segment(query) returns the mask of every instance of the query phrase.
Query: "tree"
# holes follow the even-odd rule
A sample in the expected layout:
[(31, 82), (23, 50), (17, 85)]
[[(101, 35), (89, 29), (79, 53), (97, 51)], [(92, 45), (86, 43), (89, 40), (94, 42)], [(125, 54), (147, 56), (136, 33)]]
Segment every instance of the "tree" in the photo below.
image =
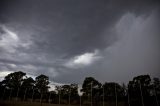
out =
[(157, 96), (160, 96), (160, 82), (159, 78), (153, 78), (153, 86), (156, 92)]
[[(91, 93), (91, 86), (92, 86), (93, 96), (97, 93), (99, 92), (96, 92), (97, 90), (101, 88), (101, 83), (100, 83), (92, 77), (88, 77), (86, 78), (85, 79), (83, 83), (81, 91), (84, 93), (82, 94), (89, 96)], [(92, 84), (93, 85), (91, 85), (91, 84)]]
[(33, 79), (34, 78), (29, 77), (25, 77), (27, 78), (23, 79), (23, 82), (21, 88), (24, 90), (21, 90), (22, 95), (25, 100), (26, 97), (30, 97), (30, 99), (33, 91), (32, 87), (33, 89), (35, 82)]
[(55, 91), (56, 89), (58, 95), (59, 94), (61, 93), (62, 86), (55, 86)]
[[(56, 86), (56, 89), (61, 97), (61, 99), (65, 100), (71, 103), (74, 99), (75, 101), (77, 97), (78, 99), (78, 85), (76, 84), (72, 84), (68, 85)], [(70, 98), (70, 102), (69, 100)]]
[(100, 96), (99, 98), (100, 95), (101, 83), (96, 80), (92, 77), (89, 77), (85, 78), (85, 79), (83, 83), (81, 91), (83, 92), (83, 96), (85, 100), (86, 99), (88, 98), (88, 101), (90, 98), (90, 102), (95, 102), (96, 105), (98, 105), (99, 100), (100, 102)]
[(73, 98), (78, 96), (78, 85), (76, 84), (71, 84), (70, 87), (70, 91), (71, 95)]
[[(47, 75), (42, 75), (42, 74), (38, 76), (37, 76), (35, 80), (35, 87), (36, 89), (35, 90), (36, 98), (40, 97), (40, 101), (42, 104), (43, 96), (44, 98), (47, 94), (49, 86), (48, 87), (49, 81), (49, 77), (45, 76)], [(40, 96), (39, 97), (39, 95), (40, 95)]]
[[(141, 76), (134, 77), (132, 81), (129, 81), (128, 88), (129, 94), (132, 98), (131, 97), (131, 101), (134, 101), (131, 103), (137, 103), (141, 104), (141, 102), (148, 102), (150, 97), (151, 89), (151, 79), (149, 75), (139, 75)], [(141, 94), (141, 92), (143, 97), (142, 99)]]
[(29, 89), (33, 87), (35, 82), (33, 79), (34, 78), (28, 77), (27, 78), (23, 80), (22, 87), (22, 88), (26, 88)]
[(11, 73), (6, 76), (2, 82), (4, 86), (5, 86), (11, 89), (16, 89), (22, 85), (24, 77), (24, 76), (27, 74), (20, 71), (12, 73)]
[(3, 85), (4, 90), (3, 90), (5, 93), (6, 95), (6, 92), (9, 97), (10, 99), (10, 96), (18, 97), (16, 98), (18, 99), (20, 88), (23, 82), (24, 78), (26, 74), (26, 73), (19, 71), (17, 72), (15, 72), (11, 73), (6, 76), (5, 77), (3, 81), (1, 83), (2, 87)]
[(104, 89), (104, 93), (105, 97), (109, 99), (109, 100), (113, 100), (116, 96), (120, 98), (118, 99), (122, 99), (125, 95), (125, 93), (123, 87), (118, 84), (119, 83), (111, 82), (107, 82), (103, 85)]
[(60, 104), (61, 103), (61, 99), (62, 93), (61, 95), (62, 86), (55, 86), (55, 91), (56, 89), (58, 96), (57, 94), (58, 99), (56, 100), (59, 102), (56, 102)]
[(140, 85), (142, 87), (143, 95), (146, 96), (150, 96), (151, 83), (151, 79), (149, 75), (139, 75), (141, 76), (134, 77), (132, 82), (131, 80), (129, 83), (129, 85), (130, 89), (134, 89), (139, 92), (140, 92)]
[(37, 76), (35, 81), (35, 85), (39, 93), (43, 93), (48, 91), (49, 85), (48, 87), (49, 82), (49, 78), (47, 76), (43, 75), (38, 75), (40, 76)]
[(56, 100), (57, 95), (55, 91), (49, 91), (46, 96), (47, 101), (50, 103), (58, 103), (58, 100)]

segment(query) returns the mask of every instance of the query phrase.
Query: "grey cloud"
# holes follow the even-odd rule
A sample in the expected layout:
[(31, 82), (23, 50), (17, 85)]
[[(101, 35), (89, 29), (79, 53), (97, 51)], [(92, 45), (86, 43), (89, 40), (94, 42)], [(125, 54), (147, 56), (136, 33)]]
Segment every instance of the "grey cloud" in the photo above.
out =
[[(18, 4), (14, 3), (10, 6), (12, 7), (6, 9), (6, 16), (12, 16), (12, 18), (8, 20), (24, 25), (23, 26), (20, 27), (26, 26), (30, 26), (29, 27), (38, 29), (38, 32), (34, 35), (32, 35), (34, 41), (37, 46), (33, 49), (41, 52), (45, 51), (53, 52), (57, 54), (62, 53), (68, 53), (68, 55), (74, 55), (83, 53), (88, 51), (92, 51), (96, 48), (103, 49), (111, 44), (116, 40), (116, 37), (109, 34), (107, 35), (100, 34), (105, 30), (109, 30), (108, 34), (110, 31), (108, 27), (113, 26), (122, 15), (128, 11), (132, 11), (137, 14), (141, 11), (147, 13), (149, 9), (151, 11), (155, 3), (151, 1), (144, 2), (140, 2), (134, 1), (136, 2), (128, 1), (130, 2), (125, 1), (121, 2), (107, 1), (99, 1), (101, 2), (93, 1), (62, 1), (64, 2), (58, 1), (52, 1), (48, 0), (44, 2), (32, 1), (17, 1)], [(40, 27), (39, 29), (35, 27)]]
[[(21, 69), (27, 71), (27, 69), (34, 74), (43, 73), (50, 76), (52, 80), (55, 80), (61, 82), (72, 82), (73, 79), (78, 82), (86, 76), (92, 76), (92, 75), (101, 80), (112, 80), (112, 76), (116, 76), (118, 70), (119, 64), (112, 62), (109, 64), (108, 56), (113, 61), (120, 58), (115, 56), (125, 54), (126, 49), (122, 49), (117, 46), (115, 51), (117, 55), (107, 55), (111, 52), (106, 51), (107, 48), (114, 48), (114, 44), (122, 41), (123, 35), (130, 33), (134, 33), (138, 30), (136, 28), (131, 32), (127, 32), (120, 33), (115, 27), (123, 17), (130, 13), (135, 17), (142, 18), (141, 22), (146, 19), (154, 12), (156, 12), (153, 15), (157, 18), (159, 17), (159, 0), (124, 0), (120, 1), (106, 0), (102, 1), (96, 0), (48, 0), (43, 1), (37, 0), (16, 0), (12, 1), (6, 0), (0, 0), (0, 23), (4, 25), (13, 29), (12, 31), (16, 33), (20, 39), (21, 43), (28, 44), (30, 45), (26, 48), (22, 46), (17, 47), (15, 53), (7, 53), (2, 49), (0, 49), (0, 62), (5, 63), (6, 65), (6, 69), (11, 70)], [(81, 55), (85, 53), (93, 53), (96, 49), (100, 51), (102, 56), (105, 58), (100, 61), (96, 61), (93, 65), (79, 69), (72, 69), (64, 66), (65, 63), (76, 56)], [(152, 30), (158, 28), (159, 20), (152, 18), (149, 24), (153, 26), (148, 33), (155, 33), (155, 36), (150, 39), (156, 38), (159, 39), (158, 35), (159, 31)], [(124, 26), (130, 27), (132, 17), (130, 17), (125, 20), (126, 23), (120, 24), (118, 28), (120, 31), (128, 29)], [(12, 63), (17, 65), (17, 68), (14, 68), (7, 65)], [(126, 68), (126, 72), (121, 70), (125, 75), (128, 75), (130, 71)], [(119, 77), (116, 78), (121, 81), (128, 80), (128, 78), (124, 79)], [(152, 51), (157, 50), (158, 47), (155, 47), (159, 44), (154, 44), (154, 47)], [(28, 64), (34, 66), (30, 68), (27, 68)], [(124, 61), (124, 65), (131, 59)], [(149, 37), (144, 40), (150, 41)], [(146, 34), (145, 32), (141, 32), (142, 35)], [(151, 73), (156, 73), (157, 71), (153, 72), (149, 71)], [(56, 76), (52, 75), (52, 73), (58, 75)], [(136, 37), (135, 40), (139, 39), (139, 37)], [(123, 57), (119, 60), (123, 61)], [(0, 28), (0, 32), (4, 33), (3, 32)], [(32, 69), (34, 67), (37, 69)], [(152, 21), (155, 20), (155, 23)], [(142, 38), (147, 36), (143, 36)], [(132, 56), (131, 54), (128, 56)]]

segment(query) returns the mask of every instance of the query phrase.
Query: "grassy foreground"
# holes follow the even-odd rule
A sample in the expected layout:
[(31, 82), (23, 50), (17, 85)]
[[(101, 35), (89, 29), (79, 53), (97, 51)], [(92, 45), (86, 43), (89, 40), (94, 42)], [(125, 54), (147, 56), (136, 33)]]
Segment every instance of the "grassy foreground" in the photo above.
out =
[[(80, 104), (74, 105), (61, 104), (59, 105), (60, 104), (56, 104), (42, 103), (43, 104), (36, 102), (31, 102), (33, 103), (29, 102), (22, 102), (18, 101), (20, 102), (12, 101), (0, 101), (0, 106), (80, 106)], [(105, 106), (115, 106), (115, 103), (105, 103)], [(123, 103), (118, 103), (118, 106), (129, 106)], [(104, 106), (101, 104), (98, 105), (97, 103), (97, 105), (93, 104), (93, 106)], [(81, 106), (91, 106), (89, 105), (84, 105), (84, 104)]]
[[(68, 106), (66, 105), (53, 104), (45, 103), (41, 103), (43, 104), (36, 102), (31, 102), (33, 103), (29, 102), (13, 102), (5, 101), (1, 101), (0, 104), (0, 106)], [(80, 106), (78, 105), (72, 105), (75, 106)]]

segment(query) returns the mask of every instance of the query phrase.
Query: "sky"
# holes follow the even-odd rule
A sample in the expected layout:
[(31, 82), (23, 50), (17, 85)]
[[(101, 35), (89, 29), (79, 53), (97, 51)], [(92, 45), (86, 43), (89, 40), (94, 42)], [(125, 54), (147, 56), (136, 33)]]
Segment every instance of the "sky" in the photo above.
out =
[(160, 77), (160, 48), (159, 44), (160, 38), (160, 20), (160, 5), (159, 0), (85, 0), (13, 0), (1, 0), (0, 3), (0, 78), (2, 78), (9, 73), (17, 71), (22, 71), (33, 77), (43, 74), (49, 76), (50, 80), (57, 83), (75, 83), (82, 84), (85, 77), (93, 77), (103, 83), (113, 81), (121, 83), (126, 82), (133, 79), (133, 77), (140, 75), (148, 74), (152, 77)]

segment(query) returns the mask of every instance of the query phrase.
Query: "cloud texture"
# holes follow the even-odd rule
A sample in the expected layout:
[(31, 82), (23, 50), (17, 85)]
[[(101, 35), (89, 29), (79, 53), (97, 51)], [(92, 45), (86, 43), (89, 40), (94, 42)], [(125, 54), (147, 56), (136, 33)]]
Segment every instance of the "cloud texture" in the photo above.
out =
[(43, 1), (37, 0), (16, 0), (12, 1), (6, 0), (1, 0), (0, 3), (0, 69), (1, 73), (11, 72), (21, 70), (31, 75), (36, 76), (40, 74), (45, 74), (49, 76), (52, 81), (63, 83), (82, 83), (83, 79), (88, 76), (92, 76), (101, 81), (112, 81), (125, 82), (129, 80), (134, 76), (141, 74), (149, 74), (153, 76), (159, 77), (160, 73), (159, 72), (160, 67), (159, 62), (160, 58), (159, 36), (160, 32), (158, 28), (160, 27), (159, 18), (160, 20), (160, 6), (158, 0), (120, 0), (122, 1), (104, 0), (101, 1), (97, 0), (47, 0)]

